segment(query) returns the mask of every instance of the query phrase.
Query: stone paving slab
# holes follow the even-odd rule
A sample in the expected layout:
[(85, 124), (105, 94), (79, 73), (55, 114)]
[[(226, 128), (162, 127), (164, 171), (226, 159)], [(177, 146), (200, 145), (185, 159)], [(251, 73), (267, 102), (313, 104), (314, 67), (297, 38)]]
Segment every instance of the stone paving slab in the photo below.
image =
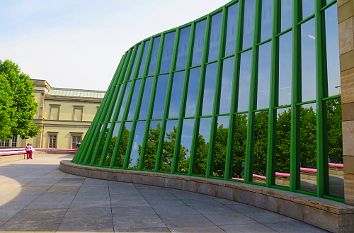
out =
[(33, 160), (21, 160), (0, 164), (0, 232), (14, 233), (19, 232), (38, 232), (42, 233), (49, 232), (188, 232), (209, 232), (292, 233), (320, 233), (327, 232), (290, 218), (251, 206), (227, 200), (179, 190), (136, 184), (116, 182), (82, 177), (66, 174), (58, 170), (59, 161), (68, 155), (48, 155), (44, 154), (35, 156)]

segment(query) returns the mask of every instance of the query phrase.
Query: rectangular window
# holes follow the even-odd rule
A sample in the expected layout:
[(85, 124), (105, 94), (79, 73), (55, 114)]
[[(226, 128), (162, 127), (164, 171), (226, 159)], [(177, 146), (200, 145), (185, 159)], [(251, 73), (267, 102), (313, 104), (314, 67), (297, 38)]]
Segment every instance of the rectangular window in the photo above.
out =
[(17, 136), (13, 136), (12, 139), (11, 143), (11, 147), (17, 147)]
[(160, 75), (158, 78), (156, 89), (156, 92), (154, 104), (153, 114), (152, 118), (155, 119), (160, 119), (163, 117), (164, 111), (164, 105), (165, 103), (167, 86), (168, 86), (169, 75)]
[(225, 59), (223, 62), (222, 79), (221, 89), (220, 104), (219, 112), (220, 114), (229, 113), (231, 104), (232, 92), (233, 79), (234, 71), (234, 61), (235, 61), (234, 57), (230, 57), (232, 58)]
[(138, 62), (142, 47), (139, 43), (137, 50), (134, 61), (133, 66), (131, 70), (130, 76), (129, 80), (133, 80), (134, 78), (135, 73), (137, 64)]
[(234, 54), (236, 49), (236, 43), (238, 19), (238, 2), (227, 8), (228, 13), (227, 20), (226, 38), (225, 51), (225, 56), (227, 56), (231, 54)]
[(136, 107), (139, 94), (139, 92), (141, 85), (141, 80), (137, 80), (135, 84), (134, 91), (131, 100), (129, 110), (128, 117), (127, 119), (132, 121), (135, 114)]
[(48, 148), (57, 148), (57, 134), (49, 134), (48, 137)]
[(204, 93), (202, 110), (202, 114), (203, 116), (212, 115), (213, 111), (215, 90), (216, 84), (217, 67), (218, 63), (213, 63), (208, 65), (207, 64), (205, 78)]
[(172, 87), (170, 104), (169, 111), (169, 118), (176, 118), (179, 116), (180, 108), (182, 97), (183, 92), (184, 80), (185, 72), (183, 71), (179, 72), (174, 73), (173, 79), (173, 83)]
[(244, 16), (243, 35), (243, 48), (246, 49), (252, 46), (253, 42), (254, 27), (255, 17), (254, 10), (255, 12), (255, 0), (248, 0), (243, 3), (245, 3), (244, 10)]
[(206, 20), (203, 20), (203, 21), (196, 23), (195, 30), (195, 36), (194, 40), (193, 49), (192, 66), (196, 66), (201, 64), (202, 60), (204, 46), (205, 36), (206, 24)]
[(150, 46), (150, 41), (146, 41), (144, 45), (144, 50), (139, 70), (138, 78), (141, 78), (143, 75), (144, 70), (147, 58), (148, 52), (150, 50), (148, 50)]
[(6, 147), (4, 148), (9, 147), (9, 140), (2, 140), (4, 141), (0, 141), (0, 147)]
[(187, 59), (189, 42), (190, 34), (191, 27), (189, 26), (180, 30), (180, 36), (178, 45), (178, 49), (176, 65), (176, 70), (186, 69), (185, 68)]
[(79, 144), (80, 145), (82, 140), (82, 136), (81, 135), (77, 135), (73, 134), (72, 137), (71, 144), (71, 148), (74, 149), (79, 148)]
[(60, 106), (61, 105), (50, 105), (49, 121), (50, 120), (59, 120)]
[(219, 53), (220, 44), (221, 34), (222, 14), (223, 13), (219, 13), (214, 15), (211, 18), (210, 40), (209, 45), (208, 61), (212, 61), (217, 60)]
[(198, 67), (191, 70), (190, 69), (190, 74), (188, 86), (188, 90), (185, 111), (185, 115), (186, 117), (190, 117), (195, 115), (196, 107), (198, 98), (198, 94), (200, 77), (200, 67)]
[(74, 106), (73, 111), (73, 121), (82, 121), (83, 117), (82, 119), (83, 115), (83, 106)]
[(241, 54), (240, 74), (239, 83), (239, 89), (238, 108), (238, 112), (241, 112), (248, 111), (249, 101), (250, 89), (251, 69), (252, 55), (252, 51), (248, 51), (246, 52)]
[(160, 41), (160, 37), (155, 37), (153, 41), (153, 47), (151, 55), (151, 59), (150, 61), (148, 75), (154, 75), (155, 71), (157, 58), (158, 54), (158, 52)]
[(170, 71), (172, 58), (174, 45), (175, 36), (175, 32), (170, 32), (172, 33), (167, 33), (164, 38), (163, 52), (162, 53), (161, 64), (160, 73), (165, 73), (169, 71)]

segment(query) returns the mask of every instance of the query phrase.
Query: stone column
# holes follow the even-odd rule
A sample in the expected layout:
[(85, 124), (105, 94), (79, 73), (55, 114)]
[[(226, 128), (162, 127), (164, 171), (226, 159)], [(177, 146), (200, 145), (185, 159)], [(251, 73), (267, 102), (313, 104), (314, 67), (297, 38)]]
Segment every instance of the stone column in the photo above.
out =
[(340, 63), (341, 77), (342, 108), (343, 118), (343, 143), (344, 165), (344, 184), (345, 202), (354, 206), (354, 0), (338, 0), (338, 12), (339, 34)]

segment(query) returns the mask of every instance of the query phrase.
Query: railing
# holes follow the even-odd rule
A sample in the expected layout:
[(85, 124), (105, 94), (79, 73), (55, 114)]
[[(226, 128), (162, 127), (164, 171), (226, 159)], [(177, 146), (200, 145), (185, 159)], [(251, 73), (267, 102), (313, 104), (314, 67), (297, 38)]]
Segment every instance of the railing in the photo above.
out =
[[(8, 149), (0, 149), (0, 156), (9, 156), (22, 154), (26, 154), (26, 152), (24, 148), (12, 148)], [(34, 151), (47, 152), (54, 152), (71, 153), (76, 153), (77, 149), (58, 148), (34, 148), (33, 147)]]

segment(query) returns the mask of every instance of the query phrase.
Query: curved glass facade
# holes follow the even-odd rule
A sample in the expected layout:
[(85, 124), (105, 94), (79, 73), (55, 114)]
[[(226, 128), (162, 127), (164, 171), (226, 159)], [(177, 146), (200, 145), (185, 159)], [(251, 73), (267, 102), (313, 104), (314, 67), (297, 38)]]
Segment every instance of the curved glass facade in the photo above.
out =
[(244, 182), (337, 199), (343, 198), (343, 169), (341, 118), (337, 10), (336, 1), (312, 0), (241, 0), (234, 1), (195, 21), (151, 37), (135, 45), (124, 54), (97, 114), (73, 162), (79, 164), (103, 167), (172, 173)]

